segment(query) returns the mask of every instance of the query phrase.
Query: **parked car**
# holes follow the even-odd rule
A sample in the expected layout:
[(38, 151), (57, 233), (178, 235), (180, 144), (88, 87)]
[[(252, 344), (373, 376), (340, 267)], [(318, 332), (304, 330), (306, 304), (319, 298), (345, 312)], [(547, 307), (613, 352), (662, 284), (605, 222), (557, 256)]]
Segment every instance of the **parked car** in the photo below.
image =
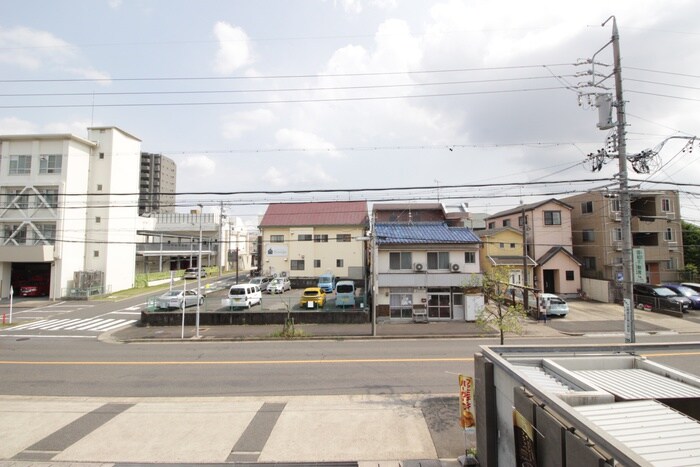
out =
[(355, 286), (353, 281), (338, 281), (336, 288), (336, 307), (343, 307), (347, 306), (354, 307), (355, 305)]
[(36, 282), (34, 283), (26, 283), (22, 284), (19, 288), (19, 295), (25, 297), (32, 297), (49, 296), (49, 282)]
[(694, 290), (700, 293), (700, 283), (699, 283), (683, 282), (685, 283), (681, 283), (681, 285), (685, 286)]
[(700, 309), (700, 292), (697, 291), (689, 287), (676, 283), (664, 283), (663, 286), (672, 290), (679, 294), (688, 298), (691, 302), (690, 308), (695, 309)]
[(254, 305), (261, 303), (262, 295), (260, 288), (255, 284), (250, 283), (246, 284), (241, 284), (233, 285), (229, 290), (228, 296), (230, 301), (230, 306), (233, 308), (250, 308)]
[(322, 289), (325, 293), (332, 293), (335, 288), (336, 280), (335, 276), (331, 273), (322, 274), (319, 278), (318, 283), (318, 288)]
[(555, 294), (547, 293), (543, 293), (539, 295), (540, 304), (546, 311), (547, 316), (560, 316), (562, 317), (567, 315), (569, 311), (569, 307), (567, 302), (563, 299)]
[[(635, 296), (643, 297), (639, 301), (638, 305), (650, 305), (653, 303), (649, 303), (649, 298), (665, 300), (673, 304), (679, 305), (683, 311), (687, 311), (690, 306), (691, 302), (687, 297), (680, 296), (672, 290), (663, 286), (647, 284), (634, 284), (633, 288)], [(642, 299), (647, 296), (647, 301)]]
[(277, 277), (272, 279), (267, 286), (266, 291), (271, 294), (282, 293), (287, 290), (291, 290), (291, 283), (288, 277)]
[(201, 306), (204, 301), (203, 296), (194, 290), (170, 290), (157, 298), (156, 302), (159, 309), (163, 309), (182, 308), (183, 299), (186, 307), (197, 305), (198, 301)]
[(187, 268), (185, 272), (183, 277), (186, 279), (198, 279), (196, 278), (201, 277), (203, 278), (207, 276), (206, 272), (204, 269), (192, 268)]
[(303, 308), (316, 308), (314, 307), (323, 308), (326, 301), (326, 296), (325, 292), (321, 289), (317, 287), (312, 287), (304, 289), (304, 290), (300, 300), (300, 306)]
[(261, 276), (253, 278), (250, 281), (251, 284), (257, 285), (261, 292), (266, 290), (268, 285), (272, 278), (268, 276)]

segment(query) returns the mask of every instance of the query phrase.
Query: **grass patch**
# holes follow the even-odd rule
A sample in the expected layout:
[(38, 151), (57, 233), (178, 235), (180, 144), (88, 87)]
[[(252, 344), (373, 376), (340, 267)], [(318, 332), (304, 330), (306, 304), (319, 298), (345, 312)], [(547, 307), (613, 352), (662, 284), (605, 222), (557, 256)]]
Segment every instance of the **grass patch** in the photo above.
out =
[(276, 338), (290, 339), (302, 337), (307, 337), (306, 333), (300, 329), (296, 329), (294, 325), (294, 321), (292, 318), (288, 318), (283, 326), (282, 330), (273, 333), (269, 336)]

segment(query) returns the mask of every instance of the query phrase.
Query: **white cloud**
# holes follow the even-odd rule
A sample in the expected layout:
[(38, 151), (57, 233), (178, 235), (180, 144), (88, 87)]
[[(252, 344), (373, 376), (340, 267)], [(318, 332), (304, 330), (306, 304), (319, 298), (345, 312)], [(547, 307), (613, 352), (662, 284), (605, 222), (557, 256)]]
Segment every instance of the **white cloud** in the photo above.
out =
[(37, 129), (36, 125), (30, 122), (14, 117), (6, 117), (1, 119), (0, 120), (0, 134), (10, 135), (11, 134), (32, 134), (37, 133)]
[(122, 4), (122, 0), (108, 0), (108, 4), (111, 9), (118, 9)]
[(275, 139), (280, 147), (294, 149), (299, 149), (311, 154), (320, 154), (332, 156), (340, 156), (334, 145), (315, 134), (299, 130), (284, 128), (279, 130), (275, 134)]
[(50, 133), (63, 134), (68, 133), (86, 138), (88, 128), (92, 126), (99, 126), (99, 124), (85, 120), (82, 121), (62, 122), (49, 123), (44, 126), (43, 131)]
[(266, 182), (271, 186), (279, 188), (283, 187), (288, 186), (291, 180), (286, 176), (284, 172), (280, 170), (275, 167), (269, 167), (261, 177), (262, 181)]
[(250, 45), (250, 41), (245, 31), (241, 28), (232, 26), (225, 22), (220, 21), (215, 24), (214, 29), (214, 33), (219, 43), (219, 48), (217, 52), (216, 59), (214, 66), (215, 71), (222, 74), (228, 74), (252, 63), (252, 55)]
[(205, 155), (191, 155), (178, 160), (177, 162), (178, 170), (178, 179), (182, 178), (186, 180), (188, 177), (197, 178), (214, 175), (216, 172), (216, 164), (212, 159)]
[(105, 72), (98, 71), (87, 65), (76, 47), (48, 32), (24, 27), (15, 27), (13, 28), (0, 28), (0, 62), (12, 66), (17, 66), (26, 70), (34, 71), (44, 69), (51, 71), (58, 71), (85, 78), (106, 78), (110, 76)]
[(243, 134), (269, 125), (275, 121), (275, 114), (268, 109), (257, 109), (249, 112), (239, 112), (225, 116), (222, 126), (222, 136), (227, 139), (235, 139), (240, 138)]

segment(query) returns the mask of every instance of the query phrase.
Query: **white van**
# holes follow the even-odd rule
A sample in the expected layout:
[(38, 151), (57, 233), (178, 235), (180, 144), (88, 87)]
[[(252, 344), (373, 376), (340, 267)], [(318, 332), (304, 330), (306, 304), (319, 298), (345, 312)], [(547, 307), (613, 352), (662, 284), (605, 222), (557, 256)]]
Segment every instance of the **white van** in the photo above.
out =
[(336, 306), (340, 307), (344, 307), (348, 306), (353, 307), (355, 306), (355, 287), (353, 281), (338, 281), (336, 287)]
[(230, 306), (233, 308), (251, 308), (252, 305), (260, 304), (261, 302), (262, 294), (260, 288), (254, 284), (238, 284), (231, 287), (228, 294)]

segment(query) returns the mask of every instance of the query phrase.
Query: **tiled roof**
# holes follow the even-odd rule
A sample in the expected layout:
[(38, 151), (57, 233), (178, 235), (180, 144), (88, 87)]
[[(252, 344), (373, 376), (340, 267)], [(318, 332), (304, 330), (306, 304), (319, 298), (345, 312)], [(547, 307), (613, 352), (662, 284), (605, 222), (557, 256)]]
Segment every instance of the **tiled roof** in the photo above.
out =
[(260, 227), (299, 226), (319, 226), (323, 225), (344, 226), (368, 226), (368, 209), (366, 201), (349, 201), (347, 202), (323, 202), (301, 203), (277, 203), (269, 205), (260, 223)]
[(375, 226), (376, 235), (378, 244), (442, 244), (465, 243), (480, 243), (479, 239), (471, 229), (464, 227), (450, 227), (445, 223), (415, 223), (411, 224), (389, 223), (377, 223)]

